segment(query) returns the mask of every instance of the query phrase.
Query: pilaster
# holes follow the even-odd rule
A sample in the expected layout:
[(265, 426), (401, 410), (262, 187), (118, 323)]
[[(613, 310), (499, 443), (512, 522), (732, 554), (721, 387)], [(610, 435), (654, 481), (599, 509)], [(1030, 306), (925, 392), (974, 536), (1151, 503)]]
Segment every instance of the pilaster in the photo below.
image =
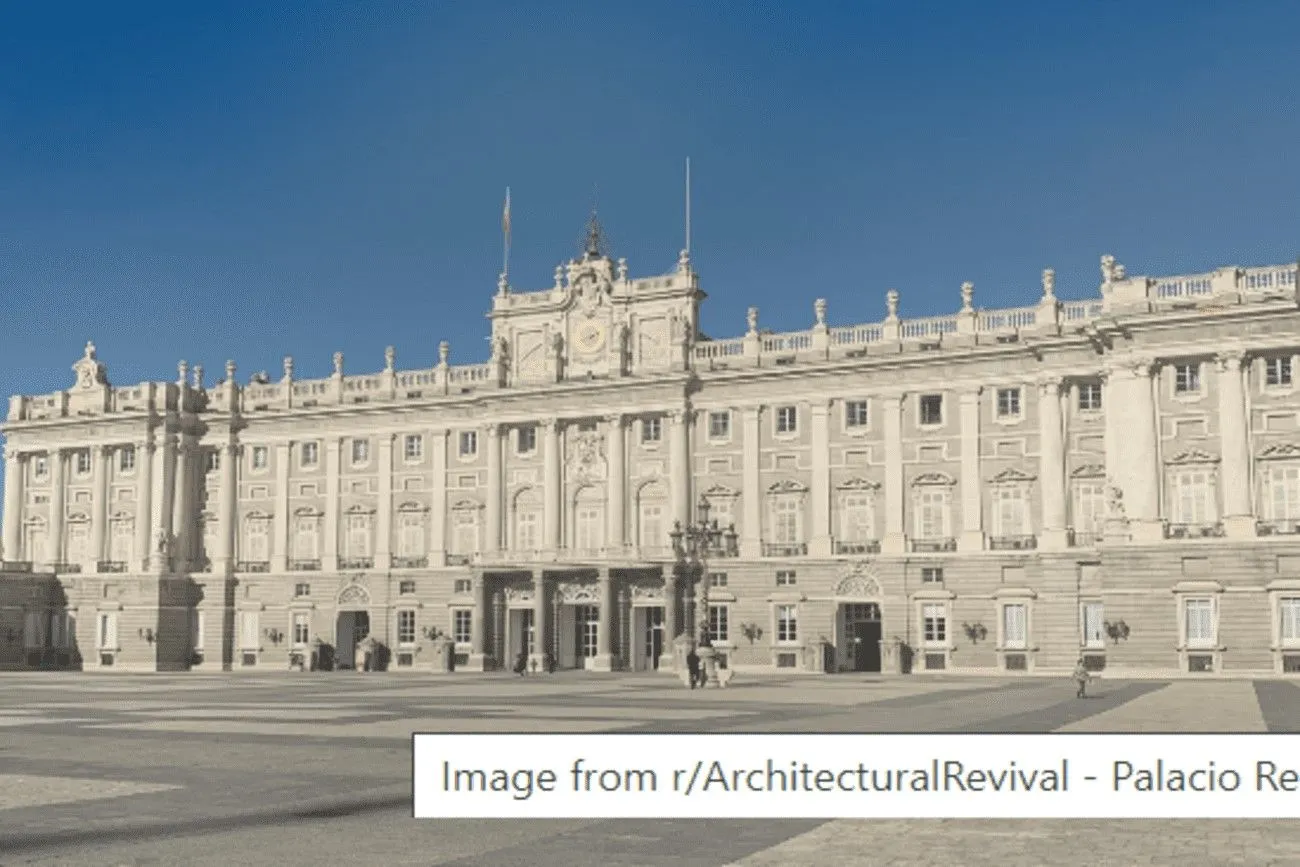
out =
[[(743, 474), (743, 489), (742, 494), (743, 518), (741, 525), (740, 555), (748, 559), (761, 557), (762, 496), (761, 485), (761, 407), (745, 407), (742, 413), (743, 433), (742, 452)], [(667, 633), (666, 646), (676, 634)]]
[(11, 561), (18, 561), (22, 559), (21, 543), (22, 505), (24, 501), (25, 467), (23, 459), (16, 450), (6, 447), (4, 454), (5, 462), (5, 480), (3, 530), (4, 559)]
[(830, 489), (830, 426), (829, 421), (831, 406), (829, 402), (817, 401), (809, 407), (812, 446), (811, 457), (811, 482), (810, 486), (812, 533), (809, 539), (809, 556), (831, 556), (833, 547), (832, 540)]
[[(140, 441), (135, 444), (136, 460), (136, 508), (134, 528), (134, 561), (127, 566), (132, 572), (141, 569), (148, 569), (151, 554), (152, 530), (152, 498), (154, 494), (154, 483), (153, 479), (155, 446), (152, 438)], [(57, 562), (57, 546), (51, 546), (56, 558), (50, 562)], [(62, 485), (62, 471), (60, 466), (58, 482)], [(62, 510), (62, 499), (60, 495), (58, 506)]]
[[(66, 487), (65, 462), (66, 456), (61, 449), (55, 448), (47, 452), (50, 465), (51, 483), (49, 533), (47, 540), (47, 550), (44, 555), (48, 564), (61, 564), (63, 560), (63, 547)], [(145, 528), (146, 538), (142, 550), (146, 559), (149, 551), (149, 540), (150, 510), (148, 498), (142, 502), (140, 516), (138, 520)], [(151, 447), (149, 455), (153, 455)]]
[(598, 582), (599, 601), (597, 638), (598, 644), (596, 656), (589, 663), (590, 670), (598, 671), (612, 671), (614, 667), (613, 618), (614, 601), (613, 584), (609, 569), (605, 568), (600, 571)]
[(671, 493), (673, 514), (672, 519), (685, 527), (692, 520), (691, 497), (691, 470), (689, 452), (689, 430), (692, 413), (684, 408), (671, 413), (670, 467)]
[(1221, 474), (1224, 496), (1224, 531), (1227, 538), (1253, 538), (1256, 534), (1256, 523), (1251, 495), (1251, 467), (1249, 421), (1245, 405), (1245, 391), (1243, 375), (1243, 354), (1239, 352), (1222, 353), (1217, 359), (1220, 429), (1222, 454), (1221, 461)]
[(335, 435), (326, 441), (326, 483), (323, 545), (321, 552), (321, 569), (325, 572), (336, 572), (338, 567), (339, 541), (340, 479), (341, 440)]
[[(503, 493), (502, 464), (502, 439), (499, 426), (493, 422), (486, 427), (486, 442), (488, 451), (487, 484), (485, 512), (485, 527), (484, 550), (489, 553), (499, 552), (502, 548)], [(444, 486), (446, 473), (444, 468)]]
[(985, 545), (985, 535), (983, 527), (983, 487), (980, 475), (980, 400), (982, 389), (977, 388), (960, 394), (961, 478), (959, 483), (961, 500), (962, 532), (957, 541), (959, 552), (983, 551)]
[(176, 446), (173, 494), (171, 502), (172, 510), (171, 520), (172, 546), (170, 569), (175, 572), (187, 571), (189, 564), (189, 546), (192, 530), (190, 523), (190, 492), (195, 448), (182, 433)]
[(1039, 548), (1048, 551), (1062, 551), (1068, 547), (1066, 528), (1067, 509), (1065, 483), (1063, 416), (1061, 402), (1061, 379), (1047, 376), (1037, 382), (1040, 431), (1040, 466), (1041, 528)]
[(479, 573), (473, 577), (473, 586), (475, 603), (471, 616), (472, 642), (472, 651), (469, 662), (469, 669), (482, 672), (490, 667), (490, 656), (487, 627), (489, 608), (489, 598), (486, 577)]
[[(430, 555), (429, 562), (431, 566), (441, 566), (446, 563), (447, 511), (447, 444), (448, 432), (444, 430), (435, 430), (430, 432), (432, 455), (432, 483), (430, 519)], [(491, 448), (491, 436), (487, 445)]]
[(541, 548), (551, 552), (558, 551), (563, 547), (561, 539), (563, 506), (559, 424), (557, 418), (545, 419), (542, 424), (543, 440), (543, 473), (544, 477), (543, 532)]
[(108, 493), (109, 462), (112, 452), (108, 446), (96, 445), (91, 448), (93, 486), (90, 567), (85, 571), (96, 572), (96, 563), (106, 559), (106, 544), (108, 536)]
[(212, 566), (214, 574), (224, 576), (230, 575), (233, 571), (236, 548), (238, 466), (240, 450), (237, 444), (232, 441), (224, 444), (221, 451), (220, 466), (221, 477), (218, 502), (219, 513), (218, 528), (220, 534), (217, 551)]
[(152, 538), (149, 545), (150, 569), (152, 573), (159, 574), (170, 569), (170, 552), (174, 546), (174, 536), (172, 530), (173, 504), (176, 498), (177, 442), (175, 435), (163, 433), (159, 447), (154, 449), (153, 492), (151, 507), (151, 526)]
[(273, 551), (271, 570), (279, 574), (288, 570), (288, 543), (291, 526), (290, 503), (290, 490), (291, 443), (285, 442), (276, 445), (275, 453), (276, 475), (276, 502), (274, 518), (274, 529), (272, 541)]
[(626, 446), (624, 417), (619, 413), (606, 418), (608, 441), (607, 446), (608, 456), (606, 548), (614, 552), (620, 552), (625, 545), (626, 511)]
[(1107, 403), (1106, 412), (1116, 416), (1113, 434), (1117, 467), (1112, 483), (1119, 485), (1131, 537), (1134, 542), (1153, 542), (1163, 539), (1164, 530), (1159, 508), (1160, 476), (1158, 457), (1157, 421), (1152, 376), (1154, 366), (1151, 360), (1143, 358), (1131, 358), (1111, 371), (1110, 380), (1115, 385), (1116, 399)]
[(530, 656), (530, 667), (538, 671), (543, 670), (549, 645), (547, 623), (549, 609), (546, 584), (544, 571), (539, 569), (533, 571), (534, 600), (533, 614), (534, 620), (534, 642)]
[(391, 566), (393, 499), (393, 467), (394, 433), (384, 433), (378, 439), (378, 495), (376, 525), (375, 566), (376, 570), (388, 570)]
[(882, 553), (899, 555), (906, 552), (906, 537), (904, 527), (904, 481), (902, 451), (902, 394), (889, 394), (882, 398), (882, 416), (885, 469), (885, 535), (882, 541)]
[(680, 632), (678, 613), (677, 609), (678, 585), (677, 575), (672, 566), (667, 566), (666, 570), (664, 587), (664, 641), (660, 656), (659, 669), (667, 671), (673, 669), (675, 658), (675, 640)]

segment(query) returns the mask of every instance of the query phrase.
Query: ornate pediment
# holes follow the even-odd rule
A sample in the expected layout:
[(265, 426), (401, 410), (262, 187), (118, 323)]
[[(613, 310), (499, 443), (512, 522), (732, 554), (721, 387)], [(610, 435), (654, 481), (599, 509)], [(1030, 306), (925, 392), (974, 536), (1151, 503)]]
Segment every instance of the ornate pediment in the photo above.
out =
[(452, 504), (451, 509), (455, 511), (468, 511), (481, 509), (482, 505), (476, 500), (466, 498), (458, 500)]
[(597, 585), (593, 583), (583, 583), (565, 582), (558, 585), (558, 593), (561, 600), (567, 604), (587, 604), (600, 602)]
[(1105, 466), (1098, 464), (1084, 464), (1074, 469), (1071, 473), (1071, 477), (1076, 478), (1105, 478)]
[(507, 587), (504, 591), (504, 597), (506, 601), (515, 603), (530, 602), (534, 599), (533, 589), (514, 587)]
[(418, 502), (408, 501), (401, 504), (397, 507), (397, 512), (423, 512), (428, 510), (427, 506)]
[(1266, 447), (1259, 452), (1258, 457), (1261, 460), (1271, 460), (1300, 459), (1300, 445), (1292, 443), (1277, 443)]
[(734, 498), (739, 496), (739, 492), (729, 486), (721, 484), (715, 484), (707, 490), (703, 492), (703, 496), (707, 498), (714, 499)]
[(1022, 484), (1032, 482), (1037, 476), (1014, 467), (1010, 467), (1003, 470), (992, 477), (989, 482), (996, 485), (1005, 485)]
[(364, 577), (359, 575), (352, 575), (341, 589), (337, 596), (337, 603), (339, 607), (348, 606), (358, 607), (370, 605), (370, 594), (364, 583)]
[(956, 484), (956, 479), (946, 473), (940, 472), (927, 472), (916, 476), (912, 481), (912, 486), (952, 486)]
[(635, 601), (662, 601), (664, 597), (664, 592), (662, 588), (639, 585), (633, 585), (631, 589), (631, 598)]
[(837, 490), (846, 491), (864, 491), (871, 492), (879, 490), (880, 484), (877, 482), (859, 477), (854, 477), (842, 482), (836, 486)]
[(834, 589), (834, 596), (841, 599), (862, 600), (879, 600), (882, 595), (882, 589), (880, 581), (871, 565), (865, 562), (851, 564), (842, 575)]
[(1167, 463), (1174, 465), (1218, 463), (1219, 459), (1218, 456), (1212, 455), (1200, 449), (1193, 448), (1178, 453), (1168, 459)]
[(768, 488), (768, 493), (774, 495), (804, 493), (808, 490), (807, 486), (797, 480), (785, 479), (775, 483)]
[(573, 478), (580, 481), (603, 479), (606, 472), (606, 464), (604, 439), (597, 431), (580, 431), (570, 439), (570, 473)]

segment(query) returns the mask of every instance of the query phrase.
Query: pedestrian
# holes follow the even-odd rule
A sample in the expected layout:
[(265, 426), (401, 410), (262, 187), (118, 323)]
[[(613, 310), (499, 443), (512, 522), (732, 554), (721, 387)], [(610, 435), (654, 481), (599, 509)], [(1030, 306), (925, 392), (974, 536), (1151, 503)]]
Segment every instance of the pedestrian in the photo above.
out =
[(695, 649), (692, 647), (688, 652), (686, 656), (686, 660), (688, 671), (688, 679), (690, 689), (694, 690), (699, 682), (700, 668), (700, 659)]
[(522, 652), (517, 655), (513, 670), (517, 675), (524, 676), (527, 668), (527, 654)]
[(1086, 698), (1086, 688), (1092, 677), (1085, 665), (1084, 659), (1081, 656), (1077, 661), (1072, 677), (1077, 684), (1076, 698)]

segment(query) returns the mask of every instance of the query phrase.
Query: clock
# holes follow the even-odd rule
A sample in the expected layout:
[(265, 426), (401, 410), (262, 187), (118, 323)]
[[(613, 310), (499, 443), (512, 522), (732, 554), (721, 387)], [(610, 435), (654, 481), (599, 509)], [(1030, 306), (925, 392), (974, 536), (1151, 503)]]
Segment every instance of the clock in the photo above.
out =
[(579, 324), (576, 335), (576, 344), (580, 351), (589, 353), (598, 351), (603, 347), (606, 335), (604, 325), (591, 319)]

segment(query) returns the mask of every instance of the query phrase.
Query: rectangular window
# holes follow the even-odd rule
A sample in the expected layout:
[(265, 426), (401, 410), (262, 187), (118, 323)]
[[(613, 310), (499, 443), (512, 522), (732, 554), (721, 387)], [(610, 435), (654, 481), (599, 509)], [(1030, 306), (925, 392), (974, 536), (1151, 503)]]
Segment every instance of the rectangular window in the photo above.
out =
[(260, 645), (259, 634), (259, 613), (254, 611), (242, 611), (240, 615), (240, 649), (244, 651), (257, 651)]
[(458, 594), (468, 594), (472, 592), (472, 579), (456, 579), (454, 583), (454, 592)]
[(1003, 605), (1003, 646), (1007, 649), (1024, 650), (1027, 646), (1027, 605), (1018, 603)]
[(775, 421), (777, 434), (792, 434), (797, 432), (798, 416), (796, 407), (792, 406), (777, 407)]
[(772, 502), (773, 516), (773, 543), (786, 545), (797, 544), (801, 542), (800, 512), (801, 502), (792, 498), (781, 498)]
[(399, 595), (413, 595), (416, 591), (416, 582), (413, 580), (404, 580), (399, 583)]
[(925, 426), (938, 426), (943, 424), (943, 396), (939, 394), (920, 395), (918, 402), (918, 410), (919, 424)]
[(575, 511), (575, 549), (591, 551), (598, 549), (602, 546), (603, 532), (603, 510), (594, 506), (580, 506)]
[(129, 473), (134, 470), (136, 463), (136, 452), (134, 446), (126, 446), (119, 450), (118, 454), (119, 458), (119, 471), (122, 473)]
[(729, 641), (729, 607), (725, 605), (710, 605), (708, 615), (709, 640), (714, 643), (725, 643)]
[(1104, 648), (1104, 612), (1103, 603), (1095, 601), (1082, 602), (1081, 610), (1082, 646), (1086, 648)]
[(575, 607), (575, 623), (577, 627), (577, 655), (581, 658), (589, 658), (597, 656), (599, 645), (599, 607), (592, 605), (581, 605)]
[(1300, 598), (1289, 597), (1278, 599), (1279, 617), (1280, 643), (1286, 646), (1293, 647), (1300, 644)]
[(994, 512), (993, 514), (994, 526), (993, 536), (1001, 537), (1020, 536), (1026, 534), (1026, 503), (1025, 490), (1018, 488), (1003, 487), (993, 489)]
[(643, 443), (660, 442), (662, 434), (661, 418), (654, 417), (641, 420), (641, 439)]
[(1094, 412), (1102, 409), (1102, 385), (1097, 382), (1085, 382), (1078, 385), (1078, 410), (1085, 412)]
[(996, 391), (996, 406), (997, 416), (1004, 419), (1021, 417), (1021, 390), (1017, 388), (1003, 388)]
[(922, 583), (938, 584), (942, 584), (944, 580), (943, 567), (927, 566), (921, 568), (921, 577)]
[(667, 540), (663, 524), (662, 505), (654, 503), (645, 503), (640, 506), (640, 529), (639, 543), (641, 547), (660, 547), (665, 545)]
[(453, 613), (452, 636), (454, 643), (465, 645), (471, 643), (473, 638), (472, 621), (472, 611), (468, 609), (455, 609)]
[(711, 439), (727, 439), (730, 435), (730, 411), (714, 411), (709, 413), (709, 425), (708, 434)]
[(292, 643), (295, 648), (300, 648), (304, 647), (309, 643), (310, 637), (310, 631), (309, 614), (302, 612), (294, 613), (292, 623)]
[(792, 570), (782, 570), (776, 572), (776, 586), (781, 587), (795, 586), (797, 582), (797, 573)]
[(300, 598), (309, 596), (311, 587), (310, 583), (295, 583), (294, 596)]
[(946, 615), (945, 607), (940, 604), (927, 604), (922, 606), (922, 635), (924, 643), (932, 646), (939, 645), (946, 646), (947, 640)]
[(1179, 364), (1174, 366), (1174, 388), (1176, 394), (1195, 394), (1200, 392), (1200, 365), (1196, 363), (1190, 364)]
[(423, 455), (423, 437), (417, 434), (405, 436), (403, 450), (404, 460), (411, 462), (422, 460)]
[(1272, 357), (1265, 360), (1265, 382), (1267, 386), (1274, 387), (1288, 386), (1292, 384), (1292, 359), (1288, 356)]
[(916, 516), (916, 534), (919, 539), (942, 539), (948, 537), (948, 505), (946, 492), (942, 490), (926, 490), (919, 493)]
[(369, 441), (365, 439), (353, 439), (351, 443), (351, 461), (354, 465), (366, 463), (369, 459)]
[(853, 543), (873, 540), (872, 500), (870, 496), (865, 494), (845, 495), (842, 503), (841, 536), (843, 541)]
[(1214, 500), (1213, 479), (1212, 472), (1205, 470), (1182, 472), (1174, 477), (1174, 524), (1199, 525), (1213, 523), (1217, 518)]
[(397, 638), (399, 645), (405, 645), (414, 644), (416, 636), (415, 610), (402, 610), (397, 613)]
[(300, 454), (302, 467), (313, 467), (317, 465), (319, 461), (319, 444), (315, 442), (309, 442), (301, 444)]
[(530, 551), (538, 549), (538, 533), (539, 515), (533, 511), (518, 512), (516, 523), (516, 533), (515, 548), (519, 551)]
[(1184, 624), (1186, 644), (1189, 648), (1204, 648), (1213, 647), (1215, 639), (1213, 603), (1213, 599), (1185, 599), (1183, 603), (1185, 620)]
[(718, 588), (724, 588), (728, 586), (728, 575), (724, 572), (711, 572), (709, 575), (709, 583), (711, 587)]
[(846, 428), (857, 428), (866, 427), (868, 423), (868, 402), (865, 400), (853, 400), (845, 402), (844, 406), (845, 410), (845, 424)]
[(1276, 521), (1294, 520), (1300, 517), (1300, 466), (1272, 467), (1267, 477), (1268, 509), (1270, 519)]
[(47, 457), (42, 455), (35, 458), (33, 464), (33, 477), (39, 479), (43, 479), (48, 476), (49, 466), (49, 462)]
[(206, 469), (209, 474), (220, 471), (221, 455), (220, 451), (214, 449), (207, 452), (206, 459)]
[(521, 454), (527, 454), (535, 452), (537, 447), (537, 429), (534, 425), (518, 428), (517, 435), (517, 452)]
[(791, 605), (778, 605), (776, 609), (776, 639), (778, 643), (792, 643), (798, 640), (798, 628), (797, 606)]
[(267, 447), (263, 446), (253, 446), (251, 460), (253, 469), (266, 469), (269, 463), (269, 455)]
[(477, 431), (462, 431), (459, 435), (459, 455), (462, 457), (471, 457), (477, 455), (478, 442)]
[(81, 450), (76, 452), (75, 463), (77, 475), (85, 475), (91, 473), (91, 455), (89, 450)]
[(1091, 535), (1101, 535), (1106, 518), (1106, 496), (1104, 486), (1101, 482), (1080, 482), (1075, 489), (1075, 504), (1074, 529), (1079, 532)]

